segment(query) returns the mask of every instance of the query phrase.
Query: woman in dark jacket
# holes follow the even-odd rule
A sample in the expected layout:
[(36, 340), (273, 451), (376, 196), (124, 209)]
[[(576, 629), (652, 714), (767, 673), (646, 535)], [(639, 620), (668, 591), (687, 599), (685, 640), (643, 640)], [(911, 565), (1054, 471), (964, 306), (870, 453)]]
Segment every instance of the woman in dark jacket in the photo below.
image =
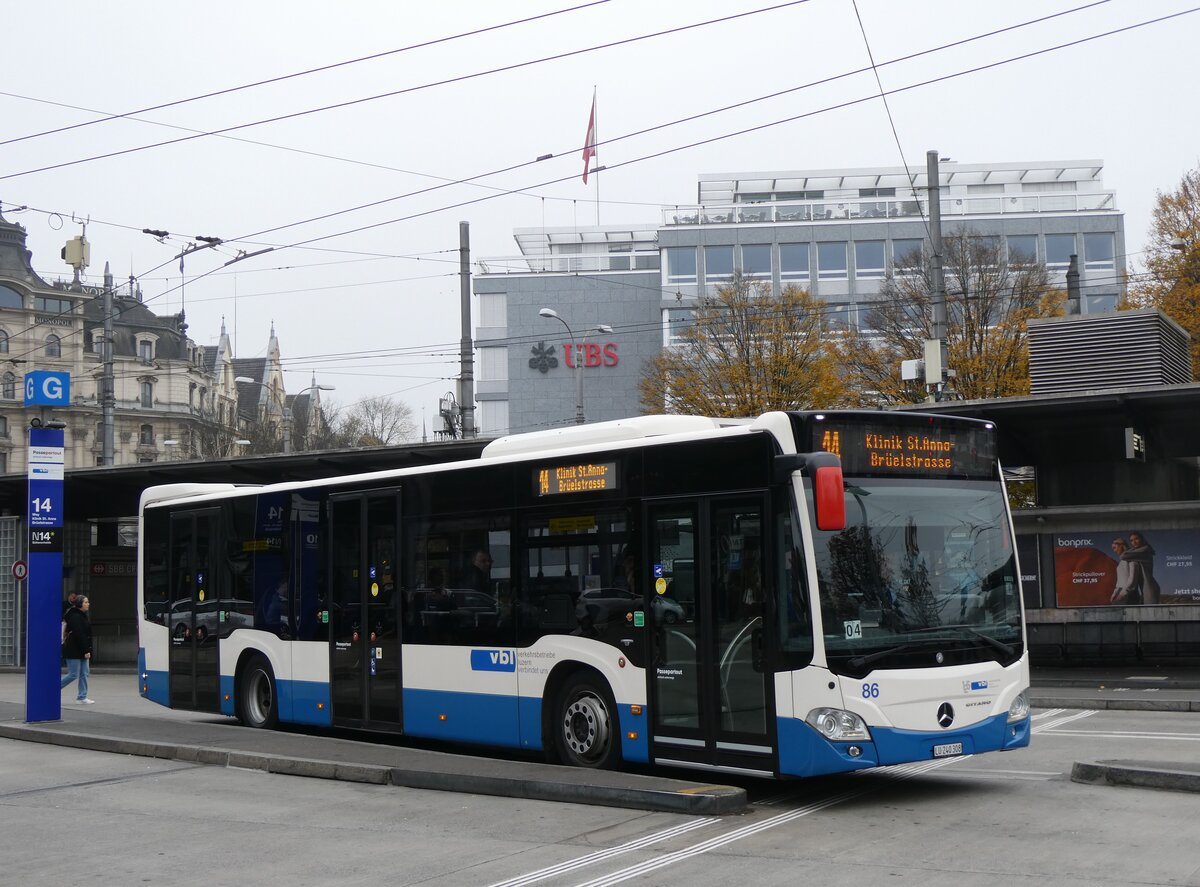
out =
[(63, 655), (67, 662), (67, 674), (60, 680), (62, 689), (78, 678), (79, 683), (76, 704), (93, 704), (94, 700), (88, 698), (88, 681), (92, 651), (92, 633), (89, 619), (87, 615), (90, 608), (90, 600), (85, 596), (79, 596), (65, 617), (66, 631), (63, 646)]

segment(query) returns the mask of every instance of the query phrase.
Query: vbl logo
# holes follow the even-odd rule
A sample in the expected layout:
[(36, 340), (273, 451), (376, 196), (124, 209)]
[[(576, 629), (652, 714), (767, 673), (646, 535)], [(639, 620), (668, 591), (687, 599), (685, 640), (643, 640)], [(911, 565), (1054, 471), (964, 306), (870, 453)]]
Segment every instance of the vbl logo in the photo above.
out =
[(487, 671), (514, 672), (516, 668), (516, 659), (514, 650), (471, 650), (471, 670), (476, 671)]

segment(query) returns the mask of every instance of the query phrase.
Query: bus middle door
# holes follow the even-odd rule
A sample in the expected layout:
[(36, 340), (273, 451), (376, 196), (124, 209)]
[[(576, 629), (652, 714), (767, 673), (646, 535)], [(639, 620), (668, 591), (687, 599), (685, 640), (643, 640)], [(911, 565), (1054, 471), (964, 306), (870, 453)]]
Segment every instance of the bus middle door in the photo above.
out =
[(330, 644), (330, 668), (332, 717), (334, 724), (398, 729), (402, 724), (400, 679), (401, 671), (400, 599), (398, 582), (399, 556), (399, 491), (390, 490), (331, 496), (329, 504), (332, 526)]

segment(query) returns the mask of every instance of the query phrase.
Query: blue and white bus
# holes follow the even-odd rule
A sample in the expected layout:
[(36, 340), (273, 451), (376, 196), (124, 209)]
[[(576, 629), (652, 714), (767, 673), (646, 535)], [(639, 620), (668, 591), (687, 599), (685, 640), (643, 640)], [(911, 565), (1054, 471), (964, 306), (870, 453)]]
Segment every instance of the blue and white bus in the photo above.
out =
[(789, 778), (1022, 747), (1029, 743), (1028, 657), (1011, 522), (991, 423), (909, 412), (772, 412), (747, 421), (651, 416), (500, 438), (473, 460), (307, 482), (260, 486), (180, 485), (147, 489), (140, 504), (140, 693), (165, 706), (220, 713), (262, 729), (285, 723), (345, 727), (518, 749), (579, 766), (610, 767), (637, 762)]

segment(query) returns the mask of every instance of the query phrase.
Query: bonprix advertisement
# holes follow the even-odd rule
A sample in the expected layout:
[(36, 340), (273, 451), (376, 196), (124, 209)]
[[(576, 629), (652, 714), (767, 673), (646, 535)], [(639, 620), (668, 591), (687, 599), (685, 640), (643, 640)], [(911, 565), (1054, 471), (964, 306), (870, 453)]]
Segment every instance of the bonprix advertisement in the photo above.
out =
[(1200, 603), (1200, 529), (1114, 532), (1110, 531), (1056, 535), (1054, 555), (1056, 592), (1059, 607), (1090, 606), (1117, 606)]

